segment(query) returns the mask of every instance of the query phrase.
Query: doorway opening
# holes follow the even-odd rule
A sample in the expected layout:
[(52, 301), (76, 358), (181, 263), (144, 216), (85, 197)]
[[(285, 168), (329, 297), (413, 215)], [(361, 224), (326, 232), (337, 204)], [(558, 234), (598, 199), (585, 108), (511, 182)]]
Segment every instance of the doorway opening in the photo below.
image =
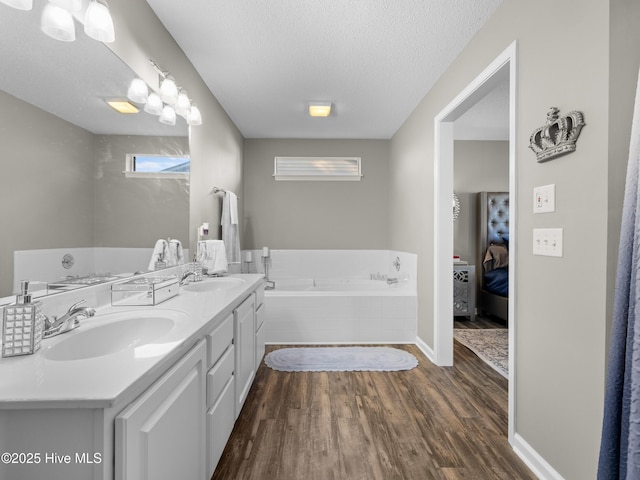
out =
[(435, 235), (434, 240), (434, 356), (436, 364), (444, 366), (453, 365), (453, 272), (452, 264), (453, 254), (453, 213), (452, 209), (454, 148), (454, 122), (473, 107), (507, 77), (509, 84), (509, 193), (510, 233), (509, 266), (510, 271), (508, 316), (509, 334), (509, 398), (508, 402), (509, 420), (509, 440), (511, 444), (515, 431), (514, 391), (515, 379), (515, 356), (514, 352), (516, 325), (514, 316), (516, 300), (515, 293), (517, 233), (516, 222), (517, 201), (516, 190), (516, 145), (515, 136), (517, 67), (517, 45), (515, 41), (488, 66), (434, 118), (434, 147), (435, 151), (434, 200)]

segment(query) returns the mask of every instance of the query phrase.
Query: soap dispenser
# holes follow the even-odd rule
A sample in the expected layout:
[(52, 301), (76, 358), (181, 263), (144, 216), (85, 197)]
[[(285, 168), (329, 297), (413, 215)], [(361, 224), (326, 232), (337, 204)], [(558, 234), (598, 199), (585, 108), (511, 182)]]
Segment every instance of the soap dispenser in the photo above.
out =
[(32, 302), (31, 295), (28, 293), (29, 281), (21, 281), (20, 294), (17, 296), (15, 304), (5, 306), (3, 312), (2, 357), (8, 357), (33, 354), (40, 348), (43, 332), (45, 317), (42, 310), (42, 305), (40, 301)]

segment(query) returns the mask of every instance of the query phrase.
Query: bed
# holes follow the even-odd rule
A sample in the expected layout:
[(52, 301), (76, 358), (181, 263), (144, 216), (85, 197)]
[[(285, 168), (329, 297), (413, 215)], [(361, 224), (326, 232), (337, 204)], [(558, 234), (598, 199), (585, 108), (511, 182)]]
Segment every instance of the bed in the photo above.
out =
[(477, 298), (477, 305), (478, 313), (485, 315), (491, 315), (506, 321), (508, 320), (508, 293), (509, 271), (508, 259), (509, 237), (509, 192), (479, 192), (477, 200), (478, 210), (477, 224), (478, 230), (476, 264)]

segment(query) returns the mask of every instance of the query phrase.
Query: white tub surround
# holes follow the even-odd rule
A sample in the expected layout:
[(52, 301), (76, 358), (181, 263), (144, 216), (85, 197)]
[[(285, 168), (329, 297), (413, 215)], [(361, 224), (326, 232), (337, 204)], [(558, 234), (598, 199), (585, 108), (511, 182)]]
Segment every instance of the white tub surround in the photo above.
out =
[(393, 343), (415, 343), (417, 331), (416, 255), (403, 252), (379, 250), (271, 250), (270, 279), (275, 282), (275, 289), (266, 291), (266, 342), (274, 344)]
[[(156, 478), (169, 478), (175, 468), (181, 468), (181, 474), (195, 473), (191, 478), (210, 478), (253, 378), (260, 353), (255, 313), (262, 297), (263, 276), (254, 274), (234, 276), (222, 286), (211, 279), (181, 288), (181, 294), (153, 307), (123, 307), (110, 305), (110, 285), (98, 285), (42, 298), (46, 315), (61, 314), (74, 302), (86, 297), (88, 306), (96, 307), (96, 316), (83, 320), (77, 329), (43, 341), (42, 348), (34, 355), (0, 359), (0, 443), (4, 452), (37, 453), (39, 461), (29, 464), (8, 462), (0, 464), (0, 478), (24, 479), (134, 479), (145, 467), (165, 469)], [(123, 344), (100, 351), (115, 340), (107, 327), (119, 322), (132, 322), (131, 327), (152, 334), (153, 340), (140, 345)], [(216, 390), (208, 378), (223, 380), (224, 389)], [(162, 454), (166, 449), (176, 452), (170, 458)], [(70, 459), (54, 464), (55, 458)]]

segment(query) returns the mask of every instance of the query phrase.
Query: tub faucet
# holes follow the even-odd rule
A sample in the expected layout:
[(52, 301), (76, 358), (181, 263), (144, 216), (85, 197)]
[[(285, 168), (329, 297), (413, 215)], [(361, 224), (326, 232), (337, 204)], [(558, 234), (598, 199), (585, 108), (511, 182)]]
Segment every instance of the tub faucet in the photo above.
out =
[(79, 326), (79, 317), (89, 318), (95, 315), (95, 309), (88, 307), (81, 307), (77, 306), (87, 301), (83, 299), (70, 307), (67, 313), (66, 313), (60, 317), (53, 316), (45, 318), (45, 326), (43, 334), (43, 338), (49, 338), (73, 330)]
[(388, 277), (387, 276), (386, 281), (388, 285), (398, 284), (399, 278), (397, 277)]

